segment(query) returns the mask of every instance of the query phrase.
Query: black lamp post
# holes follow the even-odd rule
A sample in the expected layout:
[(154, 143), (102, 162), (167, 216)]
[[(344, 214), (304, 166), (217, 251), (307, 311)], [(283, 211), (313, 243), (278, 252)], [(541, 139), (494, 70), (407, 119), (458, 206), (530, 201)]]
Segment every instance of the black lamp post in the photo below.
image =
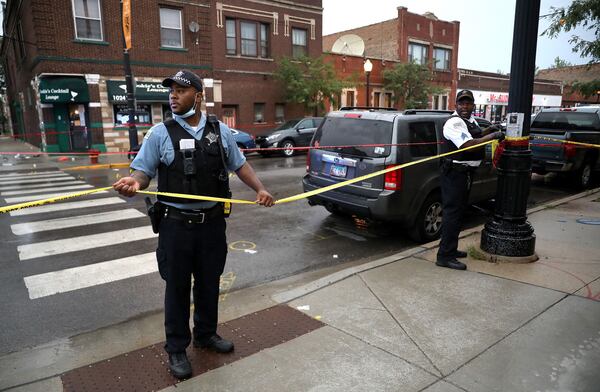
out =
[(493, 255), (513, 257), (532, 257), (535, 253), (535, 240), (534, 229), (527, 220), (526, 210), (530, 187), (532, 157), (528, 137), (530, 129), (530, 122), (539, 16), (540, 0), (516, 0), (509, 92), (508, 113), (519, 113), (523, 115), (522, 137), (507, 135), (505, 142), (505, 150), (499, 161), (495, 212), (493, 218), (486, 223), (481, 235), (481, 250)]
[(368, 59), (366, 59), (363, 66), (366, 76), (366, 107), (370, 107), (370, 83), (369, 85), (370, 79), (370, 74), (372, 70), (373, 66), (372, 62)]

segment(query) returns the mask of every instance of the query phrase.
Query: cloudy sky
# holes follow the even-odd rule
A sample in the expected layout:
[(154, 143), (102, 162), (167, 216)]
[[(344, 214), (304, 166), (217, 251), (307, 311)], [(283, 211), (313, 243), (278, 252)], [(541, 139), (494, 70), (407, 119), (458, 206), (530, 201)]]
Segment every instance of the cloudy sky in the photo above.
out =
[[(442, 0), (372, 0), (368, 1), (330, 0), (323, 0), (323, 35), (383, 21), (397, 17), (397, 6), (407, 7), (409, 12), (421, 14), (428, 11), (432, 12), (440, 19), (449, 21), (460, 20), (460, 35), (458, 65), (462, 68), (493, 72), (500, 71), (509, 73), (511, 56), (515, 6), (516, 0), (476, 0), (461, 2)], [(552, 39), (542, 36), (538, 38), (536, 65), (543, 69), (549, 67), (557, 56), (574, 64), (586, 64), (590, 59), (582, 58), (571, 50), (572, 45), (567, 42), (573, 31)], [(572, 2), (568, 0), (541, 0), (540, 15), (549, 14), (551, 6), (558, 7), (566, 7)], [(589, 40), (595, 39), (592, 32), (579, 29), (575, 33)], [(541, 18), (539, 28), (539, 33), (543, 32), (549, 23), (547, 19)]]

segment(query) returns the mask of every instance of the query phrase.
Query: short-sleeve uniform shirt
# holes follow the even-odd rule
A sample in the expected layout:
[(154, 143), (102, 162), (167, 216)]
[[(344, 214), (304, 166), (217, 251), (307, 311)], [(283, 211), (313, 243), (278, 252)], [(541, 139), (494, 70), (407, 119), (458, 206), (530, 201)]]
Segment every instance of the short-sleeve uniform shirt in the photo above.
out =
[[(140, 150), (130, 166), (132, 169), (141, 171), (151, 178), (155, 178), (160, 162), (168, 166), (174, 161), (175, 153), (172, 142), (164, 123), (159, 123), (150, 128), (146, 134)], [(224, 124), (219, 122), (221, 138), (225, 154), (225, 163), (227, 171), (236, 171), (242, 167), (246, 161), (246, 159), (238, 147), (229, 128)], [(174, 119), (180, 125), (196, 140), (201, 140), (207, 120), (205, 115), (202, 114), (199, 124), (195, 127), (189, 125), (185, 120), (174, 114)], [(162, 202), (165, 204), (182, 209), (196, 209), (209, 208), (215, 205), (215, 202), (205, 201), (200, 201), (189, 203), (180, 203)]]
[[(466, 142), (473, 139), (473, 138), (469, 132), (467, 126), (462, 118), (458, 117), (452, 117), (445, 122), (443, 129), (443, 133), (444, 137), (452, 142), (458, 149)], [(453, 160), (453, 162), (464, 164), (471, 166), (478, 166), (481, 164), (481, 160), (473, 161), (461, 161)], [(472, 115), (467, 121), (476, 124), (475, 118)], [(458, 116), (456, 110), (452, 115), (454, 116)]]

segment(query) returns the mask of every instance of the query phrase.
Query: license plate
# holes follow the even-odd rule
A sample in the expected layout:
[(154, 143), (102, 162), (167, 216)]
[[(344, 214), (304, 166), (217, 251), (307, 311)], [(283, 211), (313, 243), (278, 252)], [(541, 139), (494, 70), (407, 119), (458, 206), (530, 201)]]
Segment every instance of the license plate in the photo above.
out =
[(330, 170), (330, 174), (331, 176), (340, 177), (346, 177), (347, 173), (347, 167), (345, 166), (339, 165), (335, 165), (335, 164), (331, 166)]

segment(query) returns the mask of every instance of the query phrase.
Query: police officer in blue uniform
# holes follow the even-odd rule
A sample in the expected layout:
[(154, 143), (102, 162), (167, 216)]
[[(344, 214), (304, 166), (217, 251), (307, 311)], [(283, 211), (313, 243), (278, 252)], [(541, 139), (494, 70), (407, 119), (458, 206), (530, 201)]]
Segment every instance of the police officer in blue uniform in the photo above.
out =
[[(203, 347), (222, 353), (232, 352), (234, 344), (217, 335), (218, 305), (220, 276), (224, 269), (227, 251), (225, 214), (224, 203), (158, 196), (153, 216), (160, 218), (160, 223), (153, 222), (159, 233), (157, 256), (159, 272), (166, 283), (165, 298), (165, 326), (166, 340), (165, 349), (169, 356), (169, 367), (174, 376), (181, 379), (191, 376), (192, 368), (185, 352), (192, 338), (189, 327), (191, 279), (193, 275), (194, 320), (193, 339), (194, 347)], [(230, 198), (228, 171), (234, 171), (241, 180), (256, 192), (256, 203), (269, 207), (273, 205), (273, 198), (263, 185), (237, 146), (228, 127), (211, 116), (204, 116), (200, 110), (203, 94), (202, 80), (191, 71), (182, 70), (162, 82), (163, 86), (170, 88), (169, 99), (174, 118), (154, 126), (146, 133), (141, 149), (131, 164), (132, 174), (128, 177), (119, 179), (113, 186), (120, 194), (131, 197), (139, 190), (147, 188), (152, 178), (158, 173), (158, 191)]]
[[(485, 157), (485, 149), (481, 147), (468, 150), (450, 155), (442, 159), (440, 182), (441, 186), (443, 213), (441, 239), (437, 256), (436, 266), (460, 270), (466, 270), (467, 266), (456, 258), (466, 258), (468, 253), (458, 250), (458, 238), (460, 233), (462, 216), (467, 206), (469, 192), (472, 181), (472, 175)], [(502, 139), (505, 135), (495, 126), (491, 126), (482, 131), (472, 115), (475, 106), (473, 93), (469, 90), (462, 90), (457, 93), (456, 102), (456, 110), (444, 125), (443, 130), (445, 152), (455, 151), (495, 139)]]

